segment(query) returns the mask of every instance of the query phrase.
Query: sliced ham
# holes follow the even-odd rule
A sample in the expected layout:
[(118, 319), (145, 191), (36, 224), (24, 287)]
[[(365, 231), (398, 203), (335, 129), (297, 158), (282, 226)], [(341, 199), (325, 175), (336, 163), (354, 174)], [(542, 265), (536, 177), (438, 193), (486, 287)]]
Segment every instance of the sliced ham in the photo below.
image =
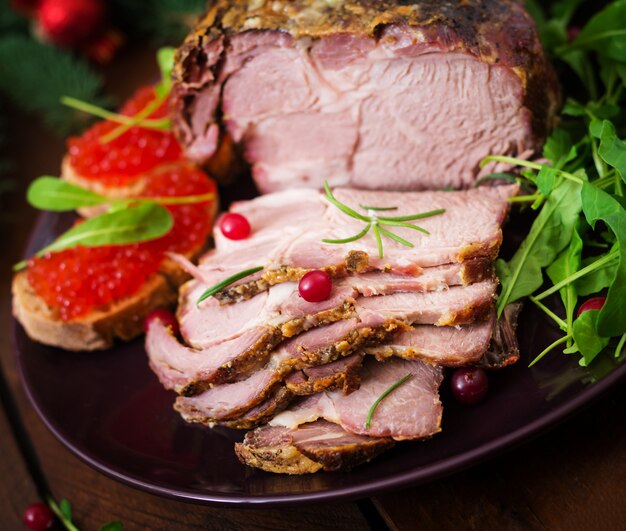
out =
[[(304, 342), (315, 342), (315, 348), (297, 347), (304, 367), (334, 360), (319, 361), (333, 352), (332, 346), (344, 344), (344, 337), (350, 337), (350, 349), (363, 346), (353, 335), (362, 340), (375, 338), (377, 342), (382, 342), (399, 327), (417, 324), (434, 324), (440, 326), (468, 324), (488, 317), (494, 302), (496, 283), (491, 280), (464, 287), (455, 287), (441, 291), (421, 293), (401, 293), (384, 296), (358, 298), (355, 302), (351, 319), (338, 322), (335, 327), (322, 327), (306, 335)], [(241, 336), (201, 350), (189, 348), (173, 338), (168, 328), (155, 320), (149, 328), (146, 338), (146, 348), (152, 369), (166, 387), (187, 394), (192, 394), (212, 384), (232, 381), (254, 369), (264, 366), (273, 350), (284, 338), (277, 329), (265, 325), (248, 328)], [(219, 331), (221, 320), (206, 321), (204, 326)], [(253, 301), (260, 295), (248, 301), (220, 308), (235, 308)], [(201, 329), (202, 337), (211, 338), (210, 330)], [(242, 315), (233, 315), (233, 319), (242, 319)], [(198, 341), (195, 335), (190, 342)]]
[[(349, 395), (336, 391), (320, 393), (281, 413), (272, 419), (269, 424), (273, 426), (281, 426), (292, 429), (300, 425), (322, 418), (340, 425), (347, 431), (358, 434), (379, 437), (391, 437), (395, 440), (416, 439), (428, 438), (440, 431), (442, 408), (438, 393), (443, 376), (442, 369), (419, 361), (396, 359), (380, 362), (372, 358), (366, 358), (361, 371), (361, 387)], [(388, 389), (409, 373), (413, 376), (381, 401), (372, 416), (370, 427), (366, 426), (368, 415), (375, 401)]]
[(363, 356), (359, 354), (355, 354), (321, 366), (316, 366), (302, 369), (291, 374), (285, 379), (285, 387), (295, 395), (306, 396), (326, 390), (341, 390), (345, 395), (357, 389), (360, 385), (360, 371), (363, 360)]
[(320, 470), (330, 471), (347, 470), (370, 460), (394, 445), (393, 439), (357, 435), (346, 431), (338, 425), (321, 419), (292, 430), (280, 427), (266, 426), (247, 433), (242, 443), (236, 443), (235, 451), (241, 462), (268, 472), (294, 474), (314, 473)]
[[(299, 278), (305, 272), (312, 269), (326, 269), (336, 277), (351, 272), (384, 271), (396, 274), (418, 276), (427, 268), (446, 264), (461, 263), (474, 258), (494, 259), (498, 252), (502, 238), (501, 225), (508, 211), (508, 198), (518, 193), (516, 184), (457, 192), (428, 192), (416, 193), (374, 192), (345, 189), (334, 190), (337, 199), (362, 213), (367, 213), (358, 205), (389, 207), (397, 207), (392, 216), (406, 216), (438, 209), (445, 209), (445, 213), (414, 222), (429, 231), (429, 235), (403, 227), (389, 227), (398, 235), (411, 243), (415, 247), (409, 248), (391, 239), (384, 238), (384, 259), (379, 258), (377, 244), (371, 232), (357, 241), (340, 245), (324, 243), (322, 239), (344, 239), (361, 232), (365, 226), (364, 222), (348, 216), (326, 201), (322, 195), (312, 190), (290, 191), (268, 195), (232, 205), (231, 211), (244, 215), (250, 222), (253, 231), (251, 237), (242, 241), (227, 240), (217, 228), (215, 232), (216, 249), (204, 256), (199, 267), (200, 272), (242, 270), (263, 265), (264, 271), (254, 281), (263, 280), (266, 286)], [(315, 204), (315, 215), (304, 220), (299, 211), (308, 207)]]
[(407, 331), (394, 335), (391, 340), (383, 344), (364, 348), (364, 352), (380, 359), (384, 359), (392, 356), (407, 359), (419, 359), (433, 364), (451, 367), (473, 364), (481, 360), (490, 346), (495, 324), (495, 315), (488, 320), (467, 325), (454, 327), (436, 327), (425, 325), (418, 325)]

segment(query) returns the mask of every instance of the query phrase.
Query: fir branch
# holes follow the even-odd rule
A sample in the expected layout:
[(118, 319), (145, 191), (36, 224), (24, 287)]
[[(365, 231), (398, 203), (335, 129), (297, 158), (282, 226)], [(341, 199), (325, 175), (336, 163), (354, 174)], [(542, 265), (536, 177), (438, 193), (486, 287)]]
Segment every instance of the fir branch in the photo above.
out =
[(26, 36), (15, 34), (0, 37), (0, 91), (26, 111), (41, 114), (46, 125), (52, 128), (62, 136), (85, 125), (85, 116), (61, 105), (60, 100), (62, 96), (69, 96), (105, 107), (108, 101), (98, 96), (102, 86), (102, 81), (91, 69), (87, 63), (62, 50), (35, 41)]

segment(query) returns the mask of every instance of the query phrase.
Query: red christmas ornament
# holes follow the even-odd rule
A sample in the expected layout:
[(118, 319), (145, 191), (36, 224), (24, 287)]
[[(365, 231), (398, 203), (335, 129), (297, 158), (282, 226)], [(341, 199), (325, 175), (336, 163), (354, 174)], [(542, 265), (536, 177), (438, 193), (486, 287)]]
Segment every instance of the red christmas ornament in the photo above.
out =
[(58, 46), (75, 47), (95, 37), (102, 28), (104, 22), (106, 11), (103, 0), (42, 0), (37, 15), (38, 22), (42, 36)]

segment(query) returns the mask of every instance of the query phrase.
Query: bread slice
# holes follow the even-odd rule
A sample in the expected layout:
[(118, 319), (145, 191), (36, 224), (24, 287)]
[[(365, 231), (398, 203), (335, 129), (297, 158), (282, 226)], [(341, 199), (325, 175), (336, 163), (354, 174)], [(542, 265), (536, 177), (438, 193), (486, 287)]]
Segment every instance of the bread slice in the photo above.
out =
[[(90, 351), (110, 348), (117, 339), (128, 341), (142, 334), (146, 316), (154, 309), (164, 307), (174, 307), (178, 297), (178, 288), (191, 277), (173, 260), (166, 256), (159, 267), (159, 272), (153, 276), (132, 296), (114, 302), (106, 307), (91, 311), (83, 317), (64, 322), (56, 310), (48, 306), (42, 298), (38, 296), (28, 281), (27, 273), (23, 271), (15, 275), (12, 285), (13, 301), (13, 315), (21, 323), (29, 337), (38, 342), (72, 351)], [(135, 196), (141, 193), (145, 184), (145, 179), (138, 180), (129, 187), (120, 187), (114, 188), (104, 187), (96, 181), (83, 178), (75, 172), (69, 161), (69, 157), (65, 157), (62, 166), (62, 178), (80, 186), (111, 197), (122, 198)], [(84, 218), (104, 213), (106, 207), (98, 206), (79, 211)], [(186, 254), (186, 258), (194, 260), (205, 250), (206, 242)], [(208, 214), (212, 222), (217, 214), (217, 191), (216, 198), (211, 202)]]
[(107, 307), (94, 310), (80, 318), (68, 321), (61, 320), (57, 311), (49, 307), (34, 291), (28, 280), (26, 270), (16, 274), (12, 282), (13, 305), (13, 315), (22, 325), (30, 338), (41, 343), (73, 351), (90, 351), (110, 348), (117, 339), (128, 341), (142, 334), (145, 319), (149, 312), (156, 308), (174, 306), (177, 296), (177, 288), (173, 286), (160, 274), (155, 274), (133, 296), (116, 301)]

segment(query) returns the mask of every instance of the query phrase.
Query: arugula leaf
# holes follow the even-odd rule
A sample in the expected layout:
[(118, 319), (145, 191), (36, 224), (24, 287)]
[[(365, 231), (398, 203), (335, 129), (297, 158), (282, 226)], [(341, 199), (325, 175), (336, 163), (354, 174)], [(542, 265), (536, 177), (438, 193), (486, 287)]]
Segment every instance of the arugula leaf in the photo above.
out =
[[(616, 259), (602, 266), (587, 275), (575, 281), (574, 286), (579, 296), (585, 296), (597, 293), (609, 287), (615, 277), (619, 263)], [(601, 259), (605, 254), (582, 260), (581, 266), (585, 267), (591, 263)]]
[[(557, 284), (570, 276), (580, 269), (582, 256), (583, 242), (576, 228), (572, 233), (572, 238), (570, 244), (556, 259), (547, 269), (546, 271), (553, 284)], [(574, 314), (577, 302), (577, 294), (574, 283), (571, 283), (560, 289), (560, 295), (565, 308), (566, 316), (565, 320), (567, 325), (566, 334), (571, 335), (573, 331)]]
[(618, 138), (616, 132), (614, 125), (605, 119), (602, 124), (600, 135), (601, 142), (599, 147), (598, 152), (602, 159), (616, 170), (624, 182), (626, 182), (626, 143)]
[(606, 337), (601, 337), (598, 333), (598, 323), (601, 311), (597, 310), (589, 310), (584, 312), (575, 320), (573, 328), (573, 334), (576, 345), (582, 356), (580, 363), (581, 366), (588, 366), (604, 348), (608, 345), (610, 338)]
[(513, 257), (508, 263), (501, 260), (497, 260), (496, 267), (502, 286), (502, 291), (498, 301), (498, 315), (501, 315), (506, 305), (529, 295), (539, 288), (543, 282), (541, 270), (550, 265), (556, 257), (566, 246), (570, 241), (582, 207), (580, 196), (580, 185), (574, 182), (563, 180), (552, 192), (534, 222), (527, 237)]
[(619, 0), (611, 3), (593, 17), (589, 21), (569, 48), (577, 50), (592, 49), (602, 56), (610, 58), (618, 61), (625, 62), (626, 54), (626, 6), (626, 0)]
[(552, 167), (559, 169), (563, 168), (567, 163), (575, 159), (577, 155), (577, 150), (575, 145), (573, 145), (571, 137), (569, 133), (563, 129), (559, 128), (554, 130), (547, 140), (543, 150), (543, 155), (552, 162)]
[(27, 191), (27, 201), (34, 207), (43, 210), (62, 212), (75, 210), (79, 208), (101, 205), (112, 201), (111, 199), (90, 191), (61, 179), (49, 176), (42, 176), (32, 182)]
[(549, 166), (543, 166), (539, 172), (536, 178), (536, 183), (539, 190), (544, 196), (548, 197), (556, 185), (558, 181), (558, 170), (555, 169)]
[(623, 306), (626, 299), (626, 211), (619, 201), (606, 192), (591, 184), (585, 183), (582, 190), (582, 201), (583, 211), (589, 224), (594, 228), (597, 221), (601, 220), (605, 222), (616, 236), (619, 253), (619, 262), (612, 282), (609, 288), (606, 302), (599, 315), (597, 329), (600, 335), (608, 337), (617, 336), (626, 333), (626, 320), (624, 316)]

